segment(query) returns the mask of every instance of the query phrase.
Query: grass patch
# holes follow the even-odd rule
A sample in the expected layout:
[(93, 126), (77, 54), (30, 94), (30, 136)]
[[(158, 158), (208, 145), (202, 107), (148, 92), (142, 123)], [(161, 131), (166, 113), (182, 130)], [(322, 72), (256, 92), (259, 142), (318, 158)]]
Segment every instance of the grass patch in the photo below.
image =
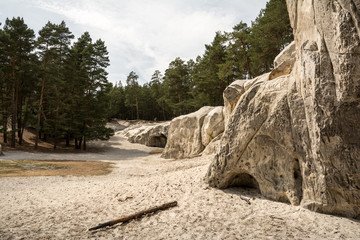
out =
[(113, 163), (105, 162), (78, 161), (58, 160), (45, 161), (35, 160), (0, 160), (0, 177), (19, 177), (42, 176), (75, 176), (98, 175), (105, 175), (111, 172)]

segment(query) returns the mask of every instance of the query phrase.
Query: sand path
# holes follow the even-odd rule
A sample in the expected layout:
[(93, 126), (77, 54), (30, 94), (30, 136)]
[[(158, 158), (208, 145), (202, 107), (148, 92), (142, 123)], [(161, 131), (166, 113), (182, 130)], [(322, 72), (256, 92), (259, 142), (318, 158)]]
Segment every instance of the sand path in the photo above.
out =
[[(148, 155), (152, 148), (136, 144), (130, 144), (119, 135), (115, 135), (109, 142), (96, 142), (91, 144), (101, 145), (106, 151), (99, 153), (73, 154), (56, 154), (13, 152), (6, 152), (0, 159), (87, 160), (110, 161), (116, 163), (112, 173), (104, 176), (28, 177), (16, 177), (0, 178), (0, 239), (174, 239), (360, 239), (360, 222), (351, 219), (315, 213), (299, 207), (267, 200), (253, 190), (236, 188), (224, 190), (209, 188), (203, 180), (207, 170), (211, 156), (180, 160), (162, 160), (159, 155)], [(86, 230), (100, 223), (174, 200), (178, 201), (179, 206), (139, 220), (93, 232)], [(250, 205), (239, 197), (250, 199)]]

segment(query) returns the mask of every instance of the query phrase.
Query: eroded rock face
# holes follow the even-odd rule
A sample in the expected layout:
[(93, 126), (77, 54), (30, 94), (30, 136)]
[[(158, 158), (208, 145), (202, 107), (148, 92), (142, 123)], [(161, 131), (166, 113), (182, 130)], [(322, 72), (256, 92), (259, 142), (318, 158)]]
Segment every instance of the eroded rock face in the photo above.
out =
[(127, 138), (129, 142), (134, 143), (144, 144), (144, 145), (152, 147), (160, 147), (164, 148), (167, 142), (168, 131), (170, 123), (171, 122), (164, 122), (160, 123), (154, 124), (149, 124), (139, 125), (126, 128), (128, 129), (123, 130), (122, 134)]
[(222, 106), (218, 106), (211, 110), (205, 117), (201, 130), (201, 137), (202, 143), (205, 147), (206, 146), (215, 138), (224, 131), (224, 123), (223, 108)]
[(170, 124), (167, 144), (161, 156), (161, 157), (166, 158), (183, 158), (195, 156), (199, 154), (203, 151), (205, 147), (202, 142), (202, 128), (205, 118), (215, 107), (204, 107), (196, 112), (185, 115), (180, 116), (172, 120)]
[(263, 195), (275, 200), (299, 204), (312, 210), (358, 218), (360, 217), (360, 67), (360, 2), (348, 0), (301, 0), (288, 0), (287, 2), (295, 37), (295, 46), (296, 60), (290, 74), (267, 81), (254, 82), (240, 97), (230, 116), (221, 141), (220, 149), (209, 169), (207, 178), (210, 185), (222, 188), (245, 185), (259, 188)]
[(275, 59), (274, 62), (274, 68), (271, 72), (269, 76), (269, 80), (271, 80), (284, 75), (290, 74), (293, 68), (294, 62), (295, 64), (296, 54), (295, 45), (295, 41), (294, 41), (288, 45)]
[(297, 61), (290, 83), (289, 94), (289, 102), (291, 114), (300, 117), (292, 119), (294, 139), (296, 143), (296, 151), (302, 160), (300, 164), (303, 180), (303, 198), (302, 205), (313, 210), (329, 213), (334, 213), (354, 217), (360, 217), (360, 72), (360, 2), (348, 0), (331, 1), (327, 0), (317, 1), (302, 1), (287, 1), (295, 36)]
[[(295, 155), (291, 130), (290, 112), (287, 100), (287, 93), (289, 76), (285, 76), (269, 81), (261, 81), (251, 80), (255, 83), (240, 98), (238, 104), (230, 118), (228, 126), (221, 140), (220, 151), (216, 156), (208, 173), (208, 177), (210, 185), (222, 188), (243, 185), (258, 186), (263, 195), (276, 200), (290, 202), (294, 204), (299, 204), (301, 199), (301, 181), (298, 161)], [(294, 171), (298, 174), (294, 177)]]
[(224, 104), (224, 108), (223, 112), (224, 116), (224, 122), (225, 128), (227, 127), (229, 119), (232, 113), (242, 94), (250, 88), (254, 83), (259, 82), (265, 81), (269, 79), (269, 73), (266, 73), (252, 80), (237, 80), (233, 82), (224, 90), (223, 94)]

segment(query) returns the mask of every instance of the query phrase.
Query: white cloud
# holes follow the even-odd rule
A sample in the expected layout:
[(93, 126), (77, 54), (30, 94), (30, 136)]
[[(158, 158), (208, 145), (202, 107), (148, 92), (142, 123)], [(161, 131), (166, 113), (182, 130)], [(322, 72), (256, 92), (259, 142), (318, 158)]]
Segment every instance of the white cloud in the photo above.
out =
[[(171, 61), (178, 57), (188, 60), (204, 53), (204, 45), (212, 41), (216, 31), (228, 31), (241, 20), (248, 22), (256, 17), (261, 7), (265, 7), (266, 0), (253, 0), (250, 4), (249, 1), (233, 0), (222, 1), (216, 0), (147, 0), (135, 0), (131, 1), (125, 0), (105, 0), (101, 1), (93, 0), (61, 0), (35, 0), (35, 6), (43, 11), (54, 13), (63, 17), (72, 30), (71, 26), (75, 24), (81, 31), (89, 31), (94, 40), (100, 38), (105, 41), (110, 55), (111, 65), (108, 70), (110, 80), (114, 82), (120, 80), (124, 81), (128, 73), (133, 70), (139, 74), (141, 83), (149, 81), (153, 72), (157, 69), (163, 72)], [(82, 33), (73, 32), (78, 37)]]

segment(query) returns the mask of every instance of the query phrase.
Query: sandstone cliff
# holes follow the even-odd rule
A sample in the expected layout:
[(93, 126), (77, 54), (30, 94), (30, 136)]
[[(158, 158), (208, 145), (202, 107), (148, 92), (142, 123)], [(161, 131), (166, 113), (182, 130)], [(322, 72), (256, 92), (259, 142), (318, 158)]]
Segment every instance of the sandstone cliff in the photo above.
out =
[[(167, 143), (162, 155), (163, 158), (184, 158), (197, 156), (199, 154), (212, 142), (217, 139), (216, 137), (223, 132), (224, 128), (223, 113), (223, 107), (207, 107), (202, 108), (196, 112), (180, 116), (172, 120), (169, 127)], [(214, 146), (209, 148), (207, 153), (211, 153), (212, 151), (218, 149)]]
[(287, 3), (295, 38), (295, 44), (284, 51), (281, 56), (292, 56), (293, 61), (279, 60), (284, 64), (279, 64), (276, 71), (255, 79), (241, 82), (227, 91), (237, 93), (225, 100), (225, 131), (221, 140), (220, 149), (209, 168), (207, 179), (211, 186), (223, 188), (231, 186), (248, 186), (258, 188), (264, 196), (275, 200), (299, 204), (312, 210), (358, 218), (360, 214), (360, 37), (360, 2), (349, 0), (324, 0), (310, 1), (287, 0)]

